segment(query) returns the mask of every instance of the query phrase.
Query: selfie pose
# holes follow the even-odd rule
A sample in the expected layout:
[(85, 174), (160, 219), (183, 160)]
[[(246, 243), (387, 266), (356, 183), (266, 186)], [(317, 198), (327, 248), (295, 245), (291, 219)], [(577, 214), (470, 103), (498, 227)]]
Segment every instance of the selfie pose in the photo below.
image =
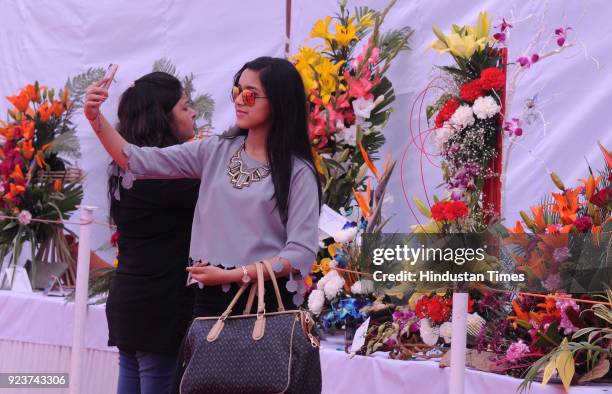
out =
[[(196, 288), (194, 316), (217, 316), (223, 313), (241, 285), (257, 280), (256, 263), (263, 260), (270, 262), (277, 275), (283, 305), (293, 306), (295, 292), (300, 289), (301, 275), (307, 276), (318, 251), (318, 223), (321, 195), (321, 187), (314, 166), (307, 130), (306, 97), (302, 80), (294, 66), (285, 59), (262, 57), (245, 64), (234, 77), (232, 95), (236, 113), (236, 127), (223, 135), (202, 141), (163, 148), (134, 146), (114, 129), (98, 109), (109, 94), (102, 80), (88, 88), (85, 112), (101, 142), (117, 164), (125, 171), (124, 178), (189, 178), (202, 180), (193, 221), (190, 254), (193, 266), (188, 268), (192, 278), (203, 286)], [(265, 307), (275, 311), (278, 305), (271, 282), (266, 281)], [(241, 298), (232, 311), (242, 311), (247, 302)]]
[[(110, 217), (117, 226), (118, 238), (118, 266), (110, 288), (106, 309), (109, 331), (109, 345), (119, 347), (119, 379), (117, 392), (121, 394), (144, 393), (168, 393), (175, 374), (178, 350), (192, 314), (193, 295), (185, 286), (187, 275), (186, 271), (192, 220), (201, 181), (195, 179), (165, 180), (136, 180), (130, 188), (122, 188), (118, 168), (112, 162), (109, 168)], [(194, 137), (194, 122), (195, 114), (179, 80), (166, 73), (154, 72), (138, 79), (122, 94), (118, 109), (118, 132), (121, 137), (135, 146), (163, 148), (178, 145)], [(88, 111), (87, 116), (94, 119)]]

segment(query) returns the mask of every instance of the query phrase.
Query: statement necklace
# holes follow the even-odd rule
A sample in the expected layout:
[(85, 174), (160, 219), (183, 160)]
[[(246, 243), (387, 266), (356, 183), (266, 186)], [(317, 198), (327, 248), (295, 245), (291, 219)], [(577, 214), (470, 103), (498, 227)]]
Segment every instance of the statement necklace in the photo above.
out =
[(245, 187), (249, 187), (252, 183), (260, 181), (269, 175), (271, 171), (268, 165), (261, 166), (253, 169), (248, 168), (242, 159), (241, 152), (245, 150), (245, 143), (243, 143), (233, 156), (230, 159), (228, 166), (228, 175), (233, 186), (238, 189), (241, 189)]

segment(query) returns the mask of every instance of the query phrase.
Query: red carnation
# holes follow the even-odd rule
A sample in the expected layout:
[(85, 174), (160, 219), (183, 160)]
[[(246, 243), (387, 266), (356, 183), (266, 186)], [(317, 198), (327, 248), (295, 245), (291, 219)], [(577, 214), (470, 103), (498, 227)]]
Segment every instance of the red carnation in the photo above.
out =
[(591, 218), (589, 216), (585, 216), (577, 219), (573, 223), (577, 230), (582, 233), (586, 233), (586, 232), (590, 231), (593, 225)]
[(610, 201), (612, 198), (612, 189), (608, 188), (604, 188), (592, 196), (590, 200), (589, 201), (593, 204), (601, 208), (607, 205)]
[(429, 296), (425, 295), (418, 300), (415, 307), (415, 312), (416, 314), (420, 319), (429, 317), (428, 316), (427, 309), (427, 305), (429, 302)]
[(442, 201), (433, 205), (431, 209), (432, 217), (435, 221), (453, 221), (468, 215), (468, 209), (464, 202), (460, 201)]
[(506, 81), (504, 74), (502, 70), (494, 67), (490, 67), (482, 71), (480, 81), (481, 81), (481, 85), (484, 90), (489, 90), (491, 89), (499, 91), (503, 90)]
[(460, 105), (460, 101), (455, 98), (450, 98), (452, 99), (447, 100), (442, 108), (439, 112), (435, 120), (435, 124), (437, 128), (441, 128), (443, 126), (444, 122), (449, 120)]
[(466, 83), (461, 86), (460, 90), (460, 94), (463, 100), (468, 102), (473, 103), (477, 98), (482, 96), (484, 92), (482, 86), (482, 82), (478, 79)]

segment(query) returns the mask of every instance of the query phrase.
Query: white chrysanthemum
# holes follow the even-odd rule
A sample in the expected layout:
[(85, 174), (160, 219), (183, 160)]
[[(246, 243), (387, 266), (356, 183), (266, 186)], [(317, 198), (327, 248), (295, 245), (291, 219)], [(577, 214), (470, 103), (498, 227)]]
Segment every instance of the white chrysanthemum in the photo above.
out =
[(371, 280), (367, 279), (363, 279), (355, 282), (351, 287), (351, 291), (352, 293), (357, 295), (361, 294), (365, 295), (370, 294), (374, 292), (374, 282)]
[(493, 97), (489, 96), (485, 96), (477, 98), (473, 105), (472, 109), (477, 118), (482, 119), (486, 119), (490, 118), (494, 116), (500, 112), (501, 108), (497, 103)]
[(420, 322), (420, 327), (419, 331), (424, 343), (430, 346), (434, 346), (438, 342), (439, 336), (439, 327), (432, 327), (431, 323), (430, 323), (429, 319), (421, 319)]
[(331, 271), (322, 278), (321, 278), (317, 284), (317, 288), (324, 291), (326, 298), (330, 300), (334, 299), (343, 287), (345, 282), (343, 278), (339, 275), (337, 271), (331, 269)]
[(335, 233), (333, 237), (335, 241), (339, 243), (344, 244), (351, 242), (354, 240), (357, 234), (357, 227), (352, 227), (350, 228), (341, 230)]
[(318, 289), (314, 289), (310, 294), (308, 298), (308, 307), (310, 311), (316, 315), (319, 315), (322, 311), (325, 301), (325, 295), (323, 291)]
[(454, 129), (448, 125), (446, 122), (443, 127), (439, 128), (434, 131), (434, 143), (437, 151), (442, 152), (444, 148), (444, 145), (452, 135), (454, 133)]
[(357, 131), (357, 125), (353, 125), (345, 129), (343, 126), (340, 131), (336, 133), (336, 138), (337, 140), (349, 145), (354, 146), (356, 145)]
[(452, 323), (448, 322), (446, 322), (441, 325), (439, 330), (440, 336), (442, 336), (444, 340), (447, 344), (451, 342), (452, 330)]
[(475, 119), (473, 115), (473, 111), (471, 107), (467, 105), (462, 105), (456, 110), (449, 121), (451, 125), (456, 126), (460, 128), (464, 128), (472, 125), (475, 123)]

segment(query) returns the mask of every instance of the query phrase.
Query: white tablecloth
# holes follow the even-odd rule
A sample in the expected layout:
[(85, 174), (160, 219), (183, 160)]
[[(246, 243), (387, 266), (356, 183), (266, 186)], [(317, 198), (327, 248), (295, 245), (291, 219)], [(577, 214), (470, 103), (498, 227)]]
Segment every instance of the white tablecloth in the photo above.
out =
[[(69, 372), (74, 306), (59, 298), (45, 297), (40, 294), (23, 294), (0, 290), (0, 372), (45, 372), (50, 373)], [(345, 394), (406, 393), (435, 394), (448, 392), (449, 369), (440, 369), (435, 361), (395, 361), (382, 356), (372, 357), (350, 357), (338, 349), (343, 347), (341, 340), (334, 338), (322, 342), (321, 359), (323, 375), (323, 393), (328, 394)], [(111, 394), (115, 392), (118, 370), (116, 349), (106, 346), (108, 332), (103, 306), (90, 306), (88, 311), (85, 359), (84, 394)], [(510, 377), (469, 370), (466, 374), (466, 394), (483, 393), (514, 394), (521, 381)], [(587, 387), (575, 387), (570, 390), (572, 394), (595, 393), (612, 393), (612, 385)], [(536, 382), (530, 393), (559, 394), (564, 392), (559, 385), (543, 386)], [(0, 394), (10, 393), (21, 394), (45, 392), (45, 394), (68, 393), (68, 389), (60, 390), (16, 390), (0, 389)]]

